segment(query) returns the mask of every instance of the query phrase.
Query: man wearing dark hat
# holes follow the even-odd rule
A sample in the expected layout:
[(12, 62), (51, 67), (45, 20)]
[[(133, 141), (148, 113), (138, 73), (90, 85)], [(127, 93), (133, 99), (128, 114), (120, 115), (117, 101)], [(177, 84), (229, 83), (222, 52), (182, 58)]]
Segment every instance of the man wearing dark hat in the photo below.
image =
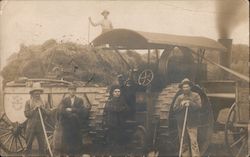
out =
[(48, 103), (43, 101), (41, 97), (40, 96), (43, 92), (43, 90), (40, 85), (39, 83), (35, 83), (34, 82), (33, 87), (30, 91), (31, 98), (29, 99), (31, 100), (26, 101), (24, 113), (27, 119), (26, 132), (26, 141), (27, 145), (26, 152), (27, 155), (31, 155), (32, 145), (35, 138), (37, 138), (37, 140), (39, 148), (39, 155), (45, 155), (45, 138), (42, 127), (41, 121), (38, 109), (39, 107), (42, 113), (42, 117), (44, 118), (49, 115), (50, 112)]
[(89, 18), (89, 22), (90, 22), (92, 26), (96, 27), (97, 26), (101, 26), (102, 28), (102, 33), (104, 33), (111, 30), (112, 28), (113, 30), (113, 27), (112, 22), (108, 19), (109, 11), (105, 10), (100, 14), (103, 15), (104, 19), (97, 23), (94, 23), (91, 18), (90, 16)]
[(80, 156), (82, 152), (82, 145), (83, 147), (81, 130), (83, 125), (83, 120), (86, 119), (87, 112), (88, 112), (84, 105), (83, 99), (77, 96), (76, 95), (76, 87), (71, 85), (68, 89), (69, 93), (69, 96), (63, 99), (59, 105), (58, 114), (58, 123), (60, 123), (56, 125), (61, 125), (62, 131), (62, 141), (61, 148), (57, 148), (57, 149), (62, 152), (59, 153), (63, 155), (76, 156)]
[[(183, 138), (182, 156), (184, 157), (187, 156), (198, 157), (200, 156), (199, 147), (197, 140), (199, 121), (199, 110), (202, 106), (201, 101), (199, 94), (191, 91), (192, 83), (189, 79), (186, 78), (181, 82), (180, 87), (182, 91), (182, 94), (177, 97), (174, 103), (173, 109), (175, 112), (176, 117), (178, 126), (179, 137), (181, 140), (181, 136), (184, 122), (185, 112), (185, 108), (189, 106), (189, 111), (187, 116), (187, 120), (185, 134)], [(189, 149), (189, 142), (191, 146)], [(191, 152), (190, 154), (190, 150), (191, 148)]]

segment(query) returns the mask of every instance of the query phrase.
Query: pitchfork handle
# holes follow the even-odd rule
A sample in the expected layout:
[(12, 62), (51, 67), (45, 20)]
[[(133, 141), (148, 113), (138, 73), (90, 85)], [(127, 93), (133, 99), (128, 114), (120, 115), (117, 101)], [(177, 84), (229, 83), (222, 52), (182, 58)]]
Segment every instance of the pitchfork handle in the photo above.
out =
[(179, 157), (181, 157), (182, 153), (183, 141), (184, 138), (186, 125), (188, 112), (189, 107), (187, 106), (185, 110), (185, 114), (184, 121), (183, 125), (181, 138), (179, 152)]

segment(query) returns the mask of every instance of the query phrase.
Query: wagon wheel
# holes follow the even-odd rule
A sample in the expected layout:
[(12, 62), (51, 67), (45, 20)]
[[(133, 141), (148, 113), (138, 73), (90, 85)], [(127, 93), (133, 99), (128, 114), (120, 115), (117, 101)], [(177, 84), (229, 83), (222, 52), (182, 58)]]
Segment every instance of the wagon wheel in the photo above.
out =
[(24, 136), (24, 128), (25, 124), (13, 123), (8, 119), (5, 113), (0, 117), (0, 148), (7, 154), (15, 154), (20, 153), (24, 151), (26, 147), (25, 137)]
[(240, 124), (236, 122), (236, 118), (237, 114), (236, 113), (237, 105), (235, 102), (231, 107), (229, 111), (228, 116), (225, 127), (225, 144), (229, 154), (232, 156), (236, 157), (245, 156), (247, 155), (247, 141), (248, 137), (247, 132), (248, 131), (247, 124)]
[(145, 86), (149, 85), (152, 81), (154, 77), (153, 71), (149, 69), (146, 69), (140, 73), (138, 80), (138, 84), (144, 86)]

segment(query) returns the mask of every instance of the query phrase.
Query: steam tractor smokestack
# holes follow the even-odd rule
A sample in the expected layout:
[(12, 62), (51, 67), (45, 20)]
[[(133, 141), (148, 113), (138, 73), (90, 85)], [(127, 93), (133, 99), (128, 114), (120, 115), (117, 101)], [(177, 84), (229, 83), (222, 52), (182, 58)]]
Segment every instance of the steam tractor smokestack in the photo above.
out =
[[(219, 64), (225, 67), (230, 68), (232, 53), (231, 51), (232, 47), (232, 39), (228, 39), (224, 38), (226, 39), (219, 39), (218, 42), (222, 44), (227, 50), (225, 51), (221, 51), (219, 55)], [(227, 72), (223, 71), (222, 71), (221, 75), (222, 73), (221, 79), (224, 79), (228, 77), (229, 76)]]

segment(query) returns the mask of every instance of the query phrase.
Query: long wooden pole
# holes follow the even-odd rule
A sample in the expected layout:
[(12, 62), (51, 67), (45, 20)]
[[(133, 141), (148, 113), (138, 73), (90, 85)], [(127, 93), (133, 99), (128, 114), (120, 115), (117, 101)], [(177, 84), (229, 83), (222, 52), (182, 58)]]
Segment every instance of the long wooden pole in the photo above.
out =
[[(203, 59), (211, 64), (212, 64), (218, 67), (231, 74), (234, 75), (234, 76), (239, 78), (245, 81), (250, 82), (249, 76), (245, 76), (245, 75), (238, 72), (236, 72), (236, 71), (221, 65), (203, 56)], [(199, 56), (197, 53), (193, 52), (195, 55)]]
[(133, 71), (133, 67), (129, 65), (129, 64), (120, 53), (117, 48), (114, 48), (115, 51), (124, 62), (127, 66), (129, 69), (129, 70), (132, 69)]
[(45, 127), (43, 119), (40, 108), (38, 108), (40, 119), (42, 126), (44, 134), (46, 141), (49, 151), (51, 157), (53, 157), (53, 155), (49, 142), (48, 137), (46, 133)]
[(188, 107), (186, 107), (184, 121), (183, 125), (181, 138), (179, 152), (179, 157), (181, 157), (182, 153), (183, 142), (185, 131), (187, 119), (188, 111)]
[(88, 21), (88, 45), (90, 42), (90, 21)]

